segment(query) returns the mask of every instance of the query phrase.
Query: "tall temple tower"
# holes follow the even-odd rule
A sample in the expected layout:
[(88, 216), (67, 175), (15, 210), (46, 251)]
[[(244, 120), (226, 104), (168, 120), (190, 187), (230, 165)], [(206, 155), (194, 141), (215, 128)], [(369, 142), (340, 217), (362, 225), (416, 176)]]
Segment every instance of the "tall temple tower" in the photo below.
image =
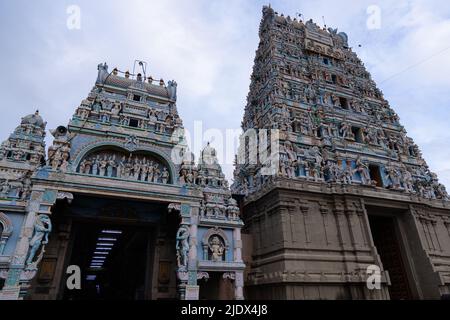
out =
[[(242, 140), (240, 161), (236, 164), (232, 191), (243, 196), (242, 206), (245, 232), (252, 235), (252, 259), (248, 269), (245, 286), (247, 298), (278, 299), (386, 299), (437, 298), (450, 292), (450, 203), (445, 189), (429, 169), (416, 144), (406, 135), (406, 131), (358, 57), (349, 47), (347, 35), (334, 29), (321, 28), (311, 20), (304, 22), (277, 14), (271, 7), (264, 7), (259, 31), (260, 41), (256, 55), (242, 127), (244, 131), (279, 130), (279, 154), (277, 170), (271, 175), (261, 170), (272, 164), (274, 159), (250, 162), (249, 151), (255, 143), (252, 139)], [(366, 281), (375, 269), (381, 271), (381, 286), (371, 290)], [(273, 143), (268, 143), (268, 150), (275, 149)], [(263, 141), (258, 141), (261, 150)]]

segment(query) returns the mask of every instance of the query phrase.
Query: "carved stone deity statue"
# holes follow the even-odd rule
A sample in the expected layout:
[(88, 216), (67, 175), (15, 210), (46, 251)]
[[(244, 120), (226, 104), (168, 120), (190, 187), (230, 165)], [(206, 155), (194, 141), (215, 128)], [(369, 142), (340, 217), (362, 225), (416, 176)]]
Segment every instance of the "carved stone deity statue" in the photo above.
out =
[(186, 225), (182, 225), (179, 229), (176, 236), (176, 243), (177, 261), (177, 265), (179, 269), (186, 270), (187, 268), (188, 257), (189, 247), (189, 231), (187, 226)]
[(161, 173), (161, 171), (156, 163), (153, 167), (153, 181), (151, 182), (158, 183)]
[(148, 117), (150, 121), (150, 122), (154, 123), (158, 121), (156, 113), (157, 112), (153, 109), (149, 109), (148, 112)]
[(101, 161), (100, 159), (99, 170), (99, 175), (103, 177), (104, 175), (105, 177), (106, 170), (108, 165), (108, 161), (106, 157), (106, 154)]
[(67, 172), (69, 166), (69, 162), (65, 159), (63, 159), (60, 165), (60, 166), (59, 170), (64, 173)]
[(211, 251), (211, 257), (212, 261), (217, 262), (219, 262), (223, 260), (223, 256), (225, 249), (223, 243), (219, 237), (217, 236), (213, 236), (209, 242), (209, 247)]
[(155, 174), (154, 170), (155, 168), (154, 166), (154, 162), (152, 161), (150, 161), (148, 165), (148, 182), (153, 182), (154, 172)]
[(349, 138), (351, 135), (351, 128), (347, 122), (345, 121), (342, 123), (341, 124), (339, 130), (339, 134), (344, 138)]
[(161, 179), (163, 184), (167, 184), (169, 179), (169, 172), (165, 166), (161, 174)]
[(3, 144), (0, 147), (0, 161), (4, 159), (6, 156), (7, 152), (6, 148), (6, 144), (5, 143), (1, 143)]
[(118, 163), (117, 166), (117, 175), (116, 173), (117, 178), (121, 178), (125, 175), (124, 174), (126, 162), (126, 157), (124, 154), (121, 159)]
[(94, 175), (98, 175), (99, 163), (100, 159), (99, 161), (99, 157), (98, 154), (96, 158), (94, 158), (92, 166), (92, 174)]
[(195, 183), (194, 182), (194, 176), (192, 171), (190, 169), (186, 174), (186, 179), (185, 177), (186, 183), (191, 184)]
[(112, 177), (114, 172), (114, 170), (116, 167), (116, 160), (115, 162), (116, 157), (117, 156), (113, 155), (109, 157), (107, 171), (107, 175), (108, 177)]
[(80, 163), (78, 172), (81, 173), (85, 173), (86, 169), (86, 167), (87, 159), (83, 159)]
[(26, 200), (29, 196), (31, 193), (31, 174), (29, 173), (25, 173), (22, 177), (22, 187), (21, 200)]
[(388, 184), (389, 184), (388, 187), (395, 189), (396, 189), (400, 188), (401, 184), (400, 183), (400, 175), (396, 168), (394, 167), (389, 163), (388, 164), (386, 167), (386, 173), (385, 178), (389, 181)]
[(139, 177), (141, 168), (141, 164), (138, 160), (136, 156), (134, 163), (133, 168), (134, 175), (133, 173), (133, 179), (135, 180), (139, 180)]
[(311, 155), (314, 159), (316, 164), (320, 166), (322, 164), (323, 160), (322, 154), (318, 146), (313, 146), (310, 151), (310, 157)]
[(0, 197), (7, 197), (9, 193), (11, 188), (9, 182), (9, 180), (5, 180), (0, 186), (1, 186), (0, 191)]
[(414, 191), (413, 185), (414, 181), (413, 177), (409, 169), (405, 167), (402, 172), (401, 178), (402, 176), (402, 182), (404, 186), (406, 192), (410, 192), (413, 193)]
[(347, 165), (345, 169), (342, 171), (341, 178), (341, 182), (344, 184), (352, 184), (353, 175), (353, 171), (351, 167), (352, 166)]
[(115, 102), (111, 111), (113, 116), (118, 116), (121, 111), (122, 108), (121, 107), (120, 103), (116, 102), (116, 104)]
[(173, 81), (168, 81), (168, 83), (167, 90), (169, 95), (169, 99), (174, 100), (178, 99), (177, 98), (177, 84), (175, 80), (171, 80)]
[(43, 256), (44, 247), (48, 242), (48, 236), (52, 229), (51, 219), (46, 215), (42, 214), (37, 216), (36, 221), (34, 225), (34, 232), (29, 244), (30, 248), (29, 254), (26, 263), (28, 269), (34, 269), (39, 261), (38, 259), (34, 264), (32, 259), (34, 259), (39, 248), (43, 245), (40, 256)]
[(371, 184), (371, 180), (370, 178), (368, 166), (365, 164), (363, 162), (360, 156), (358, 156), (356, 160), (356, 168), (354, 169), (354, 173), (356, 172), (360, 174), (362, 183), (365, 184)]
[(284, 150), (287, 155), (289, 162), (292, 162), (297, 160), (297, 157), (292, 145), (289, 141), (286, 141), (285, 143)]

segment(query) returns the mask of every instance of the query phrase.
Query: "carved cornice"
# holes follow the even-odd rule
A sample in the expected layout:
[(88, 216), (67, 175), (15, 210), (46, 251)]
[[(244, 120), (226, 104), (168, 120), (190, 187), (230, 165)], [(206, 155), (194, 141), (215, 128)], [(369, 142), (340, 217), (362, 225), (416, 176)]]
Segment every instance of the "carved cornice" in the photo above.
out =
[(13, 226), (12, 222), (8, 216), (2, 212), (0, 212), (0, 223), (2, 224), (3, 228), (3, 233), (2, 231), (1, 236), (2, 238), (6, 238), (10, 237), (13, 231)]

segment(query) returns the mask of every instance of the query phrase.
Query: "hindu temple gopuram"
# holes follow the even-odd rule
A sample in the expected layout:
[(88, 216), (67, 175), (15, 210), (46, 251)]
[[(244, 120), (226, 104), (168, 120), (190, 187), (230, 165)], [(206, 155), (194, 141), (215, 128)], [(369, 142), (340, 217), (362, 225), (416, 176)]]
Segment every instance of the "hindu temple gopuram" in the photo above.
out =
[[(446, 191), (428, 167), (416, 145), (399, 122), (399, 118), (385, 99), (361, 61), (349, 46), (347, 35), (335, 29), (320, 27), (312, 21), (305, 22), (275, 13), (271, 7), (264, 7), (259, 31), (260, 41), (256, 55), (242, 127), (247, 139), (241, 146), (232, 192), (243, 196), (241, 215), (245, 225), (244, 232), (252, 235), (252, 257), (245, 283), (246, 299), (391, 299), (426, 298), (437, 299), (450, 292), (450, 205)], [(279, 157), (267, 156), (252, 162), (251, 150), (256, 144), (261, 147), (262, 129), (279, 134)], [(381, 285), (379, 290), (369, 290), (366, 284), (368, 268), (372, 265), (381, 267)], [(267, 140), (268, 150), (275, 149), (270, 136)], [(268, 170), (275, 162), (277, 166), (273, 175)]]
[[(38, 111), (22, 118), (16, 129), (0, 146), (0, 299), (65, 299), (69, 300), (108, 299), (140, 300), (291, 299), (437, 299), (450, 293), (450, 202), (444, 187), (429, 169), (419, 150), (357, 56), (350, 47), (346, 33), (275, 13), (271, 7), (264, 7), (259, 33), (260, 38), (242, 125), (243, 133), (235, 167), (233, 184), (229, 186), (217, 157), (216, 150), (207, 144), (196, 158), (187, 147), (182, 121), (177, 110), (177, 82), (152, 79), (143, 68), (141, 73), (109, 68), (106, 63), (99, 64), (96, 84), (76, 109), (70, 122), (49, 130), (54, 142), (45, 150), (46, 123)], [(375, 274), (379, 283), (367, 281)]]
[[(0, 148), (0, 176), (1, 180), (0, 211), (0, 275), (2, 279), (0, 298), (8, 299), (243, 299), (243, 277), (244, 265), (241, 254), (241, 221), (238, 208), (217, 159), (215, 150), (208, 145), (203, 150), (197, 163), (184, 144), (182, 122), (176, 109), (177, 85), (175, 81), (154, 80), (142, 74), (121, 73), (117, 68), (109, 72), (106, 63), (98, 65), (98, 77), (92, 90), (79, 106), (68, 125), (49, 131), (55, 137), (46, 157), (44, 141), (46, 124), (38, 112), (23, 118), (19, 126)], [(82, 272), (81, 289), (70, 290), (65, 280), (74, 266)]]

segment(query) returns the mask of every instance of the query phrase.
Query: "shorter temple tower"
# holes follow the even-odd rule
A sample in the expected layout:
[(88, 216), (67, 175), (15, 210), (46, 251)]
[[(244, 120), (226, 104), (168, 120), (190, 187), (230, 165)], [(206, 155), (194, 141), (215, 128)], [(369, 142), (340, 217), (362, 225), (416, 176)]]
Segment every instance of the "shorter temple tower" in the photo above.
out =
[[(110, 71), (105, 63), (98, 65), (97, 81), (87, 97), (82, 101), (67, 126), (62, 125), (50, 131), (54, 138), (45, 158), (45, 124), (38, 113), (23, 118), (21, 124), (0, 149), (0, 299), (206, 299), (243, 299), (243, 271), (245, 267), (242, 261), (240, 231), (243, 225), (236, 202), (232, 197), (213, 148), (206, 146), (197, 165), (185, 144), (183, 125), (177, 110), (177, 83), (173, 81), (155, 80), (144, 73), (133, 74), (115, 69)], [(66, 286), (67, 273), (77, 269), (81, 275), (81, 289), (72, 290)]]
[[(34, 276), (33, 270), (24, 272), (23, 267), (29, 251), (28, 243), (21, 241), (21, 234), (25, 233), (31, 235), (33, 230), (31, 221), (27, 220), (27, 213), (32, 186), (31, 178), (38, 166), (45, 164), (45, 129), (46, 125), (38, 111), (22, 118), (21, 122), (8, 139), (1, 144), (0, 149), (0, 287), (4, 287), (0, 294), (0, 298), (12, 298), (18, 295), (21, 287), (17, 284), (21, 281), (27, 281), (30, 276)], [(25, 285), (22, 290), (26, 289)]]
[(215, 149), (208, 144), (201, 153), (199, 161), (194, 177), (196, 184), (202, 188), (204, 198), (201, 202), (199, 218), (198, 243), (200, 251), (202, 255), (199, 259), (199, 269), (205, 277), (200, 286), (201, 299), (223, 299), (230, 300), (234, 298), (239, 300), (243, 299), (243, 273), (245, 266), (242, 259), (242, 249), (241, 230), (243, 226), (236, 200), (232, 198), (227, 181), (218, 162)]

